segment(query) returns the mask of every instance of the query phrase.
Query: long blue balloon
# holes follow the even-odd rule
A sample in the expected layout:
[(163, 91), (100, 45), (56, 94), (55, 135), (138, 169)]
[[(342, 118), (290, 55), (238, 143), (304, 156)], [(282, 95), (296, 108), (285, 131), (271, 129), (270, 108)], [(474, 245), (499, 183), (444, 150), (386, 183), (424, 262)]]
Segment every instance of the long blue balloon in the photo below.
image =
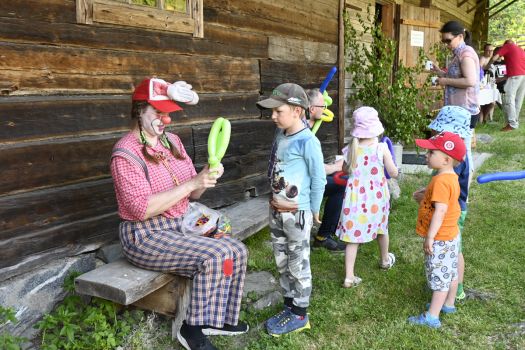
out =
[(337, 71), (337, 67), (334, 66), (329, 72), (321, 85), (320, 89), (319, 89), (322, 94), (326, 89), (331, 80)]
[(507, 172), (503, 172), (486, 174), (481, 175), (477, 177), (477, 182), (481, 184), (493, 181), (508, 180), (516, 180), (525, 178), (525, 170), (521, 171)]

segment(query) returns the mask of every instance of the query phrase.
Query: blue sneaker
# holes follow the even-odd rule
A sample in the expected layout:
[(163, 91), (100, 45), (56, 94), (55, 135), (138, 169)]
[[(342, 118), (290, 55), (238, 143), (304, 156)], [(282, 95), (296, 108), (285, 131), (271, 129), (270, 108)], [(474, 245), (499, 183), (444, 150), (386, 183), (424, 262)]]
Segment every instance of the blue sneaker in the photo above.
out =
[(275, 315), (268, 319), (265, 323), (267, 330), (272, 329), (285, 317), (290, 313), (291, 313), (291, 308), (285, 305), (284, 309)]
[(271, 328), (267, 326), (268, 333), (274, 337), (278, 337), (282, 335), (294, 332), (298, 332), (307, 329), (311, 328), (308, 315), (302, 316), (295, 315), (290, 310), (280, 321)]
[[(457, 310), (455, 306), (449, 306), (443, 305), (441, 309), (441, 312), (445, 314), (448, 314), (455, 313)], [(430, 303), (427, 303), (426, 306), (426, 310), (429, 310), (430, 306)]]
[(441, 327), (441, 323), (439, 319), (440, 318), (434, 317), (427, 312), (424, 313), (417, 316), (412, 316), (408, 318), (408, 322), (411, 324), (416, 325), (420, 325), (427, 326), (431, 328), (439, 328)]

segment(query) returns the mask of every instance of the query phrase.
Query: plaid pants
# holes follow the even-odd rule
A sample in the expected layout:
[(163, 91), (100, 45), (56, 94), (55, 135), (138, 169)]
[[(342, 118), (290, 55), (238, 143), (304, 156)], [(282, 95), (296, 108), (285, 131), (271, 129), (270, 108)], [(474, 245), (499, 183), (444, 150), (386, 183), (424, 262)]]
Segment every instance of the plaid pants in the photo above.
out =
[(296, 212), (284, 212), (280, 213), (274, 210), (270, 206), (270, 229), (274, 255), (278, 271), (280, 275), (280, 284), (284, 291), (285, 298), (293, 298), (294, 305), (305, 308), (309, 306), (309, 301), (312, 288), (312, 279), (310, 267), (310, 233), (313, 223), (313, 217), (311, 211), (300, 210)]
[(183, 235), (180, 230), (181, 218), (168, 218), (161, 216), (157, 216), (140, 222), (122, 221), (119, 228), (123, 252), (126, 257), (132, 264), (145, 269), (176, 274), (193, 279), (190, 304), (186, 316), (186, 322), (190, 325), (208, 325), (221, 328), (225, 324), (237, 325), (238, 321), (247, 262), (248, 252), (243, 243), (230, 237), (224, 237), (219, 239), (190, 235)]

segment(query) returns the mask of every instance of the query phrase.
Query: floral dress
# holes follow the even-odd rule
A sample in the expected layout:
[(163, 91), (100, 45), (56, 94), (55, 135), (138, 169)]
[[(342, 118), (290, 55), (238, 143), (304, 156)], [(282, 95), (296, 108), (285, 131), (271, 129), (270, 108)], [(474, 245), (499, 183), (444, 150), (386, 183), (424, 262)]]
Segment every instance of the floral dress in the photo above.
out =
[(356, 167), (349, 177), (346, 187), (341, 214), (336, 233), (340, 240), (351, 243), (365, 243), (375, 239), (378, 234), (388, 234), (388, 230), (389, 200), (390, 196), (384, 171), (383, 157), (385, 150), (388, 151), (384, 143), (375, 143), (375, 144), (364, 146), (359, 146), (357, 152)]

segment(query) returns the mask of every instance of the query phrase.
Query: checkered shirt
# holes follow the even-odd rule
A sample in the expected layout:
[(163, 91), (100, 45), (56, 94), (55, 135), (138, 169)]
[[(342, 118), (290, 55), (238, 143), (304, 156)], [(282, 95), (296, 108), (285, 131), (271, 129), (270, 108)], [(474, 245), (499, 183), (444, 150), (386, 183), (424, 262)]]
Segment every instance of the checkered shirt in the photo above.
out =
[[(140, 164), (122, 156), (114, 156), (111, 161), (111, 169), (118, 205), (119, 216), (124, 220), (135, 221), (144, 220), (147, 207), (151, 195), (173, 189), (175, 184), (171, 175), (162, 162), (154, 163), (146, 159), (142, 153), (142, 145), (134, 133), (130, 132), (117, 142), (113, 149), (123, 148), (129, 151), (144, 161), (147, 167), (149, 175), (149, 183), (143, 168)], [(170, 141), (184, 157), (183, 161), (176, 159), (160, 142), (152, 149), (157, 152), (162, 152), (167, 158), (167, 162), (181, 185), (197, 175), (191, 159), (186, 152), (179, 137), (170, 133), (166, 133)], [(164, 212), (163, 216), (170, 218), (180, 217), (186, 212), (189, 200), (188, 196)]]

